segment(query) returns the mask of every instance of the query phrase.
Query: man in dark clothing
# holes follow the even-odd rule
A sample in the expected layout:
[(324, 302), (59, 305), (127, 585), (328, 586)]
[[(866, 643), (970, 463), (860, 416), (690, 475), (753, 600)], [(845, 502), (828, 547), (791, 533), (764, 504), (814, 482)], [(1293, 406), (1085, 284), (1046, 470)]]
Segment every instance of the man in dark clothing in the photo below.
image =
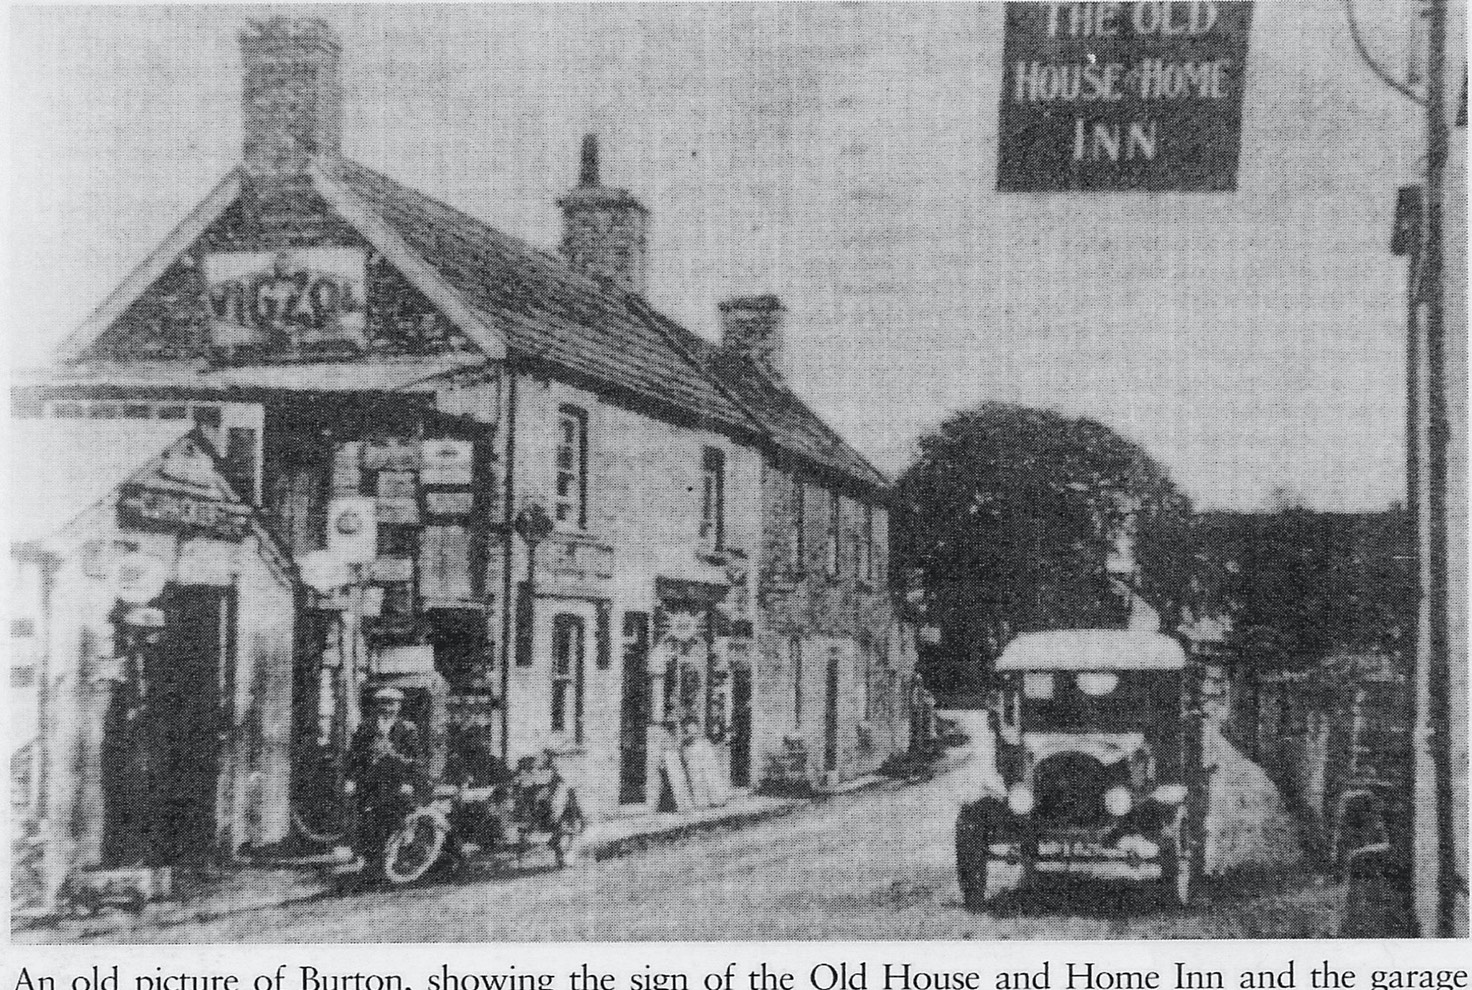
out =
[(348, 756), (348, 793), (356, 798), (355, 846), (359, 855), (370, 861), (382, 853), (385, 843), (407, 811), (412, 808), (423, 777), (423, 751), (417, 726), (401, 717), (403, 692), (395, 688), (383, 687), (374, 692), (372, 712), (355, 730)]

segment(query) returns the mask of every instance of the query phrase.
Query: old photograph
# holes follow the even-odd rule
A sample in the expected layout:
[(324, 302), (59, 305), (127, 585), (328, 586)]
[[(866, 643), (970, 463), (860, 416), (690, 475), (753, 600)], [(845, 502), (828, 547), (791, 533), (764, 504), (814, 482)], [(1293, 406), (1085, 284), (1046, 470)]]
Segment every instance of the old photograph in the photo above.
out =
[(10, 18), (9, 539), (10, 940), (28, 944), (1467, 938), (1468, 932), (1467, 4), (1462, 0), (14, 6)]

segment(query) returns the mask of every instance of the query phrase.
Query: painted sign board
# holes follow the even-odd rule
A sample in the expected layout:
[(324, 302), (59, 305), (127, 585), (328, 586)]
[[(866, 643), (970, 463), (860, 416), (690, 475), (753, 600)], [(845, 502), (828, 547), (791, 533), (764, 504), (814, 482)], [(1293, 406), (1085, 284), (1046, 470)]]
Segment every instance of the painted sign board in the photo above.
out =
[(473, 483), (473, 446), (470, 441), (454, 439), (426, 439), (421, 444), (423, 464), (422, 471), (422, 482), (428, 485), (469, 486)]
[(176, 528), (199, 532), (225, 540), (238, 541), (249, 531), (251, 509), (241, 504), (197, 497), (180, 492), (160, 491), (142, 485), (130, 484), (121, 488), (117, 504), (119, 520), (123, 525), (150, 529), (161, 528)]
[(366, 257), (363, 249), (344, 247), (305, 247), (262, 252), (217, 252), (204, 258), (213, 343), (218, 347), (263, 346), (272, 351), (297, 351), (323, 345), (366, 350)]
[(1005, 7), (1004, 66), (1000, 104), (997, 186), (1005, 192), (1126, 191), (1214, 192), (1236, 189), (1251, 3), (1240, 0), (1194, 0), (1190, 2), (1089, 2), (1006, 3)]

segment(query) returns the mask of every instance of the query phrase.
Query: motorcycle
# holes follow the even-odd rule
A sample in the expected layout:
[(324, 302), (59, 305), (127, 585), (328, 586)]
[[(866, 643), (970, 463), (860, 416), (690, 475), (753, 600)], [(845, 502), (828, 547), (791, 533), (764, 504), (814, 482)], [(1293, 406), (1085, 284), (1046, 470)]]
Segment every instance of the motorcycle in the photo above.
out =
[(553, 755), (548, 751), (542, 758), (524, 757), (510, 778), (483, 783), (463, 777), (460, 782), (436, 785), (430, 798), (409, 811), (389, 837), (375, 863), (384, 880), (396, 886), (418, 881), (440, 864), (460, 866), (477, 857), (511, 857), (519, 868), (531, 850), (545, 846), (559, 869), (567, 864), (576, 838), (586, 829), (586, 820), (574, 789), (558, 773)]

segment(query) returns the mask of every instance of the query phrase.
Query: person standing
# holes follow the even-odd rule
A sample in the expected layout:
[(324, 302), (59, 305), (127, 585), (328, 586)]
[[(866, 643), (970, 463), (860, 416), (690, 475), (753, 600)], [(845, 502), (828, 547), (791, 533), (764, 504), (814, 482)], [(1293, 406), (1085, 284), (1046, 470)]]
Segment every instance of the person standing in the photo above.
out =
[(417, 725), (402, 717), (404, 694), (398, 688), (382, 687), (373, 692), (371, 714), (357, 727), (349, 748), (347, 772), (347, 794), (355, 799), (356, 814), (354, 842), (357, 853), (367, 862), (381, 854), (388, 839), (402, 818), (413, 806), (423, 778), (423, 749)]

